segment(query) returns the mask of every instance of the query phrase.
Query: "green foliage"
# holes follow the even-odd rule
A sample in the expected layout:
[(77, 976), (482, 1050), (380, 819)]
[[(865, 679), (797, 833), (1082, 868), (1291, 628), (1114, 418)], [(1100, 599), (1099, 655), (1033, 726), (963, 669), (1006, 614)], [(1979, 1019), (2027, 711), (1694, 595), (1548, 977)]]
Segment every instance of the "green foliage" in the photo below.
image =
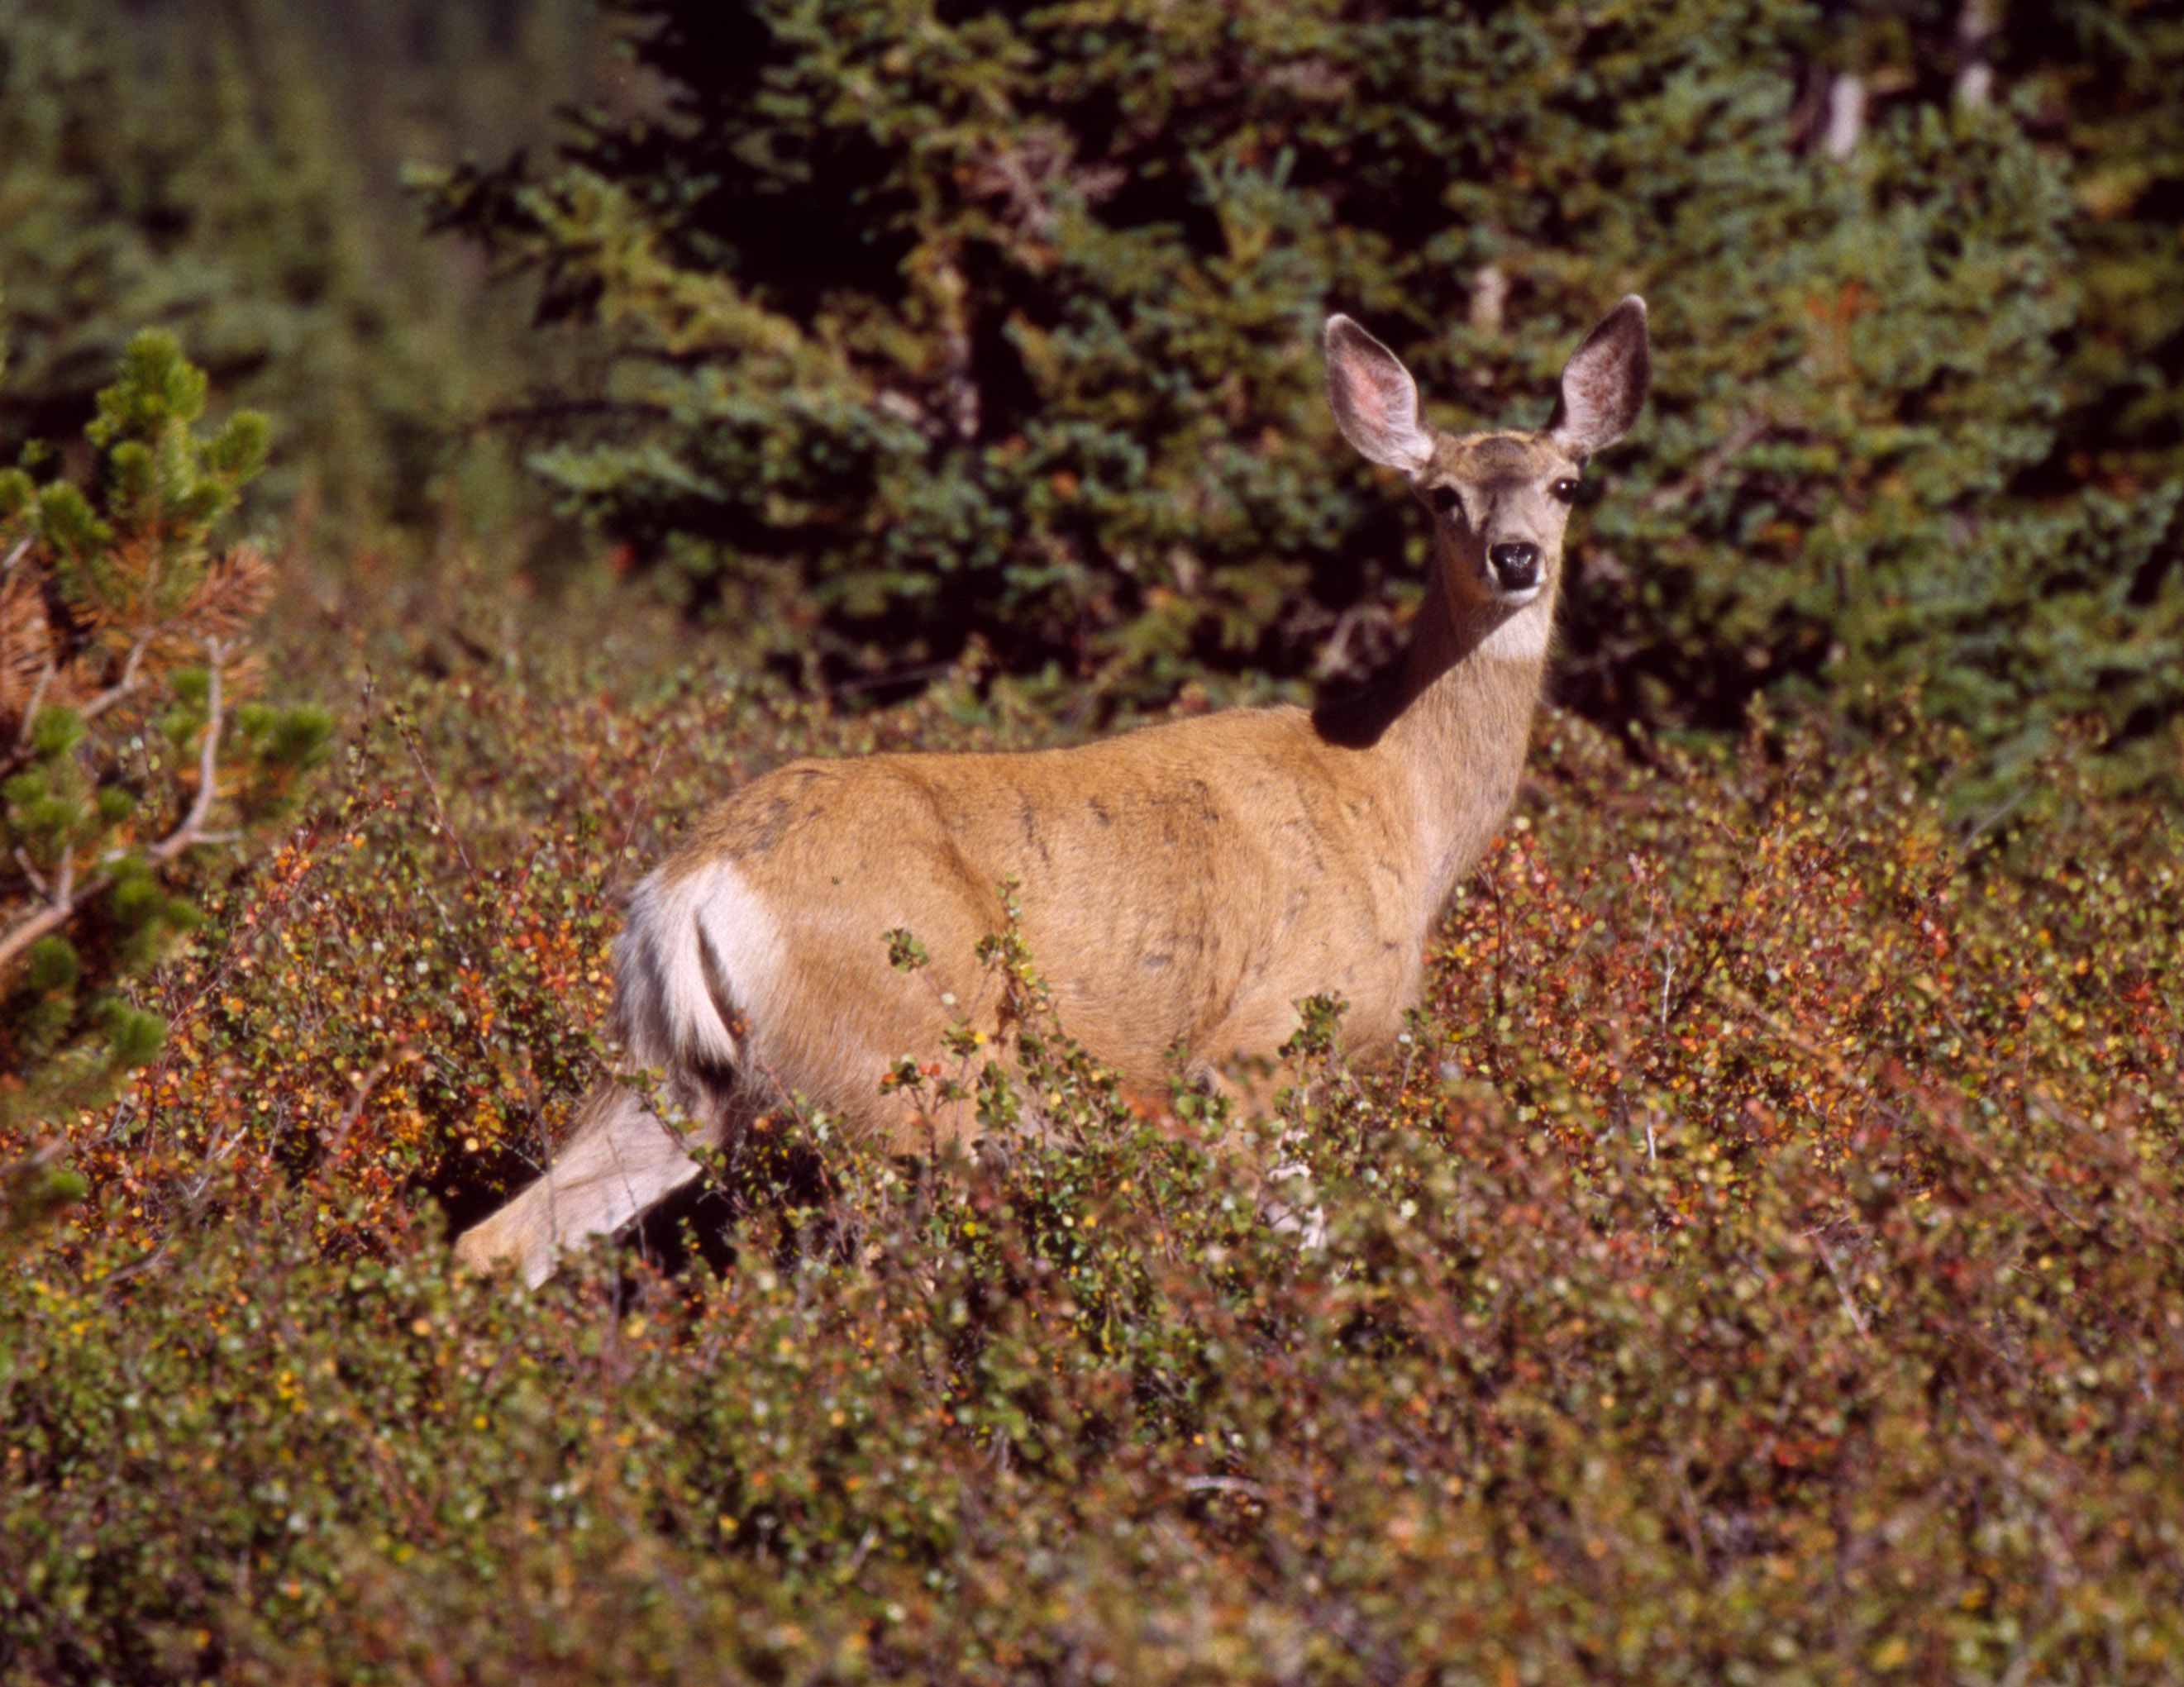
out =
[(0, 189), (12, 209), (0, 227), (0, 281), (9, 294), (13, 383), (0, 415), (6, 445), (83, 427), (93, 398), (135, 330), (151, 323), (185, 334), (230, 392), (256, 375), (257, 395), (309, 421), (304, 437), (331, 459), (345, 451), (359, 468), (374, 450), (352, 381), (336, 367), (351, 342), (370, 334), (355, 248), (329, 159), (312, 155), (300, 84), (283, 98), (255, 81), (234, 21), (210, 19), (195, 52), (165, 51), (154, 19), (132, 19), (125, 8), (7, 0), (0, 20), (8, 50), (0, 77)]
[(4, 336), (14, 379), (0, 401), (0, 456), (12, 457), (25, 440), (75, 436), (132, 332), (164, 327), (188, 344), (226, 402), (261, 406), (282, 418), (283, 456), (253, 488), (254, 519), (332, 517), (348, 541), (447, 520), (437, 502), (455, 489), (489, 507), (509, 476), (449, 430), (456, 410), (487, 407), (516, 376), (511, 350), (521, 304), (482, 304), (469, 265), (416, 259), (415, 217), (398, 191), (399, 167), (421, 148), (450, 155), (462, 144), (516, 145), (579, 86), (587, 24), (566, 0), (518, 0), (490, 20), (459, 8), (445, 20), (379, 0), (327, 10), (300, 0), (0, 0), (0, 281), (13, 309)]
[[(2048, 135), (2068, 150), (2077, 208), (2071, 231), (2086, 303), (2066, 372), (2064, 441), (2098, 482), (2127, 494), (2174, 481), (2184, 466), (2184, 258), (2173, 233), (2184, 203), (2184, 114), (2174, 95), (2184, 70), (2184, 23), (2161, 7), (2117, 7), (2094, 0), (2064, 0), (2051, 7), (2023, 9), (2003, 39), (2002, 76), (2024, 79), (2023, 99)], [(2164, 554), (2173, 571), (2178, 548), (2172, 535)]]
[(193, 854), (237, 840), (226, 825), (273, 819), (330, 745), (332, 720), (323, 710), (234, 704), (254, 680), (243, 640), (270, 588), (270, 571), (254, 548), (215, 550), (210, 536), (266, 459), (265, 419), (244, 410), (210, 433), (199, 431), (208, 384), (168, 335), (147, 331), (131, 341), (118, 380), (100, 393), (88, 440), (100, 454), (94, 498), (64, 480), (37, 487), (25, 470), (9, 470), (0, 532), (0, 1116), (59, 1121), (69, 1111), (96, 1105), (161, 1050), (164, 1022), (121, 996), (200, 918), (190, 894)]
[[(546, 316), (604, 328), (620, 354), (596, 430), (535, 459), (567, 501), (800, 662), (903, 669), (983, 640), (1011, 668), (1122, 696), (1161, 696), (1201, 664), (1297, 672), (1340, 624), (1339, 662), (1367, 662), (1390, 645), (1421, 537), (1383, 486), (1340, 450), (1323, 410), (1314, 334), (1327, 309), (1358, 311), (1407, 357), (1449, 423), (1538, 424), (1560, 359), (1609, 301), (1634, 287), (1652, 299), (1659, 352), (1654, 403), (1576, 550), (1566, 694), (1597, 717), (1729, 727), (1759, 689), (1791, 697), (1934, 678), (1937, 710), (1970, 727), (2005, 767), (2088, 706), (2106, 715), (2122, 777), (2171, 777), (2184, 594), (2167, 504), (2094, 486), (2067, 465), (2088, 417), (2147, 368), (2087, 359), (2114, 317), (2082, 276), (2084, 162), (2042, 146), (2031, 85), (2098, 58), (2144, 83), (2120, 38), (2087, 46), (2028, 25), (2025, 104), (1956, 103), (1929, 61), (1949, 52), (1951, 17), (1860, 11), (1846, 36), (1790, 0), (1662, 0), (1607, 10), (1558, 4), (1387, 11), (1313, 0), (1238, 12), (1212, 1), (934, 9), (922, 0), (757, 0), (736, 7), (625, 0), (632, 54), (673, 90), (665, 110), (584, 120), (557, 170), (465, 168), (439, 180), (435, 214), (538, 270)], [(1886, 97), (1847, 159), (1796, 144), (1817, 58), (1853, 60)], [(2135, 251), (2174, 239), (2149, 192)], [(2171, 25), (2116, 25), (2162, 58)]]
[(43, 1152), (0, 1166), (0, 1257), (11, 1259), (18, 1246), (39, 1233), (52, 1218), (88, 1194), (88, 1182), (77, 1172), (55, 1164), (62, 1145), (56, 1142)]
[(1023, 746), (1055, 731), (961, 676), (907, 707), (850, 715), (780, 699), (651, 621), (600, 615), (542, 649), (488, 586), (443, 624), (326, 637), (365, 692), (338, 785), (281, 844), (204, 897), (211, 930), (147, 981), (167, 1044), (125, 1104), (69, 1132), (86, 1199), (56, 1225), (31, 1137), (0, 1124), (19, 1263), (0, 1287), (0, 1673), (34, 1679), (1208, 1681), (2001, 1679), (2027, 1656), (2054, 1682), (2164, 1682), (2184, 1656), (2184, 948), (2176, 816), (2101, 792), (2067, 741), (2036, 765), (2035, 800), (1967, 832), (1930, 793), (1965, 736), (1876, 704), (1877, 744), (1762, 723), (1741, 748), (1630, 762), (1574, 717), (1549, 717), (1519, 814), (1442, 929), (1424, 1006), (1384, 1068), (1344, 1061), (1340, 1003), (1308, 1003), (1273, 1132), (1306, 1171), (1324, 1244), (1261, 1222), (1216, 1098), (1124, 1096), (1044, 1014), (1036, 956), (1005, 934), (990, 950), (1017, 1000), (1021, 1093), (986, 1087), (994, 1050), (967, 1045), (902, 1082), (972, 1087), (1007, 1139), (980, 1161), (890, 1161), (790, 1117), (769, 1122), (675, 1219), (711, 1261), (655, 1273), (678, 1223), (583, 1259), (539, 1294), (450, 1275), (427, 1189), (471, 1217), (521, 1177), (599, 1072), (613, 900), (705, 797), (796, 754)]

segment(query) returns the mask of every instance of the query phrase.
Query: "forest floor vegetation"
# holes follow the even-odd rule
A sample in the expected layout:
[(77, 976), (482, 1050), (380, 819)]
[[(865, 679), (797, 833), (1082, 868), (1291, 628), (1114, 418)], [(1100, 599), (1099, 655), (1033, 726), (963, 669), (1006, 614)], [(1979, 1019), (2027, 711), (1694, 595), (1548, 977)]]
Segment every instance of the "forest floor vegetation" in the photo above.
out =
[[(139, 988), (168, 1039), (120, 1100), (59, 1123), (15, 1120), (0, 1324), (0, 1679), (10, 1681), (1527, 1682), (2170, 1681), (2184, 1665), (2184, 828), (2171, 809), (2103, 795), (2065, 746), (2036, 767), (2014, 807), (1957, 814), (1947, 790), (1964, 742), (1904, 705), (1872, 740), (1763, 718), (1733, 747), (1615, 743), (1571, 715), (1544, 715), (1518, 806), (1439, 931), (1427, 997), (1396, 1061), (1364, 1069), (1342, 1057), (1339, 1004), (1308, 1004), (1279, 1127), (1326, 1217), (1320, 1246), (1264, 1225), (1205, 1098), (1127, 1099), (1036, 1008), (1037, 955), (1015, 959), (1030, 1012), (1018, 1134), (983, 1158), (895, 1161), (784, 1113), (634, 1246), (594, 1249), (535, 1294), (452, 1271), (447, 1238), (531, 1172), (613, 1052), (601, 1042), (617, 899), (706, 800), (794, 754), (1042, 744), (1069, 733), (969, 668), (913, 701), (864, 712), (790, 695), (662, 623), (568, 604), (553, 632), (476, 583), (421, 611), (286, 615), (274, 662), (340, 718), (339, 749), (297, 819), (245, 864), (203, 863), (199, 927)], [(58, 1209), (33, 1186), (64, 1163), (84, 1195)]]

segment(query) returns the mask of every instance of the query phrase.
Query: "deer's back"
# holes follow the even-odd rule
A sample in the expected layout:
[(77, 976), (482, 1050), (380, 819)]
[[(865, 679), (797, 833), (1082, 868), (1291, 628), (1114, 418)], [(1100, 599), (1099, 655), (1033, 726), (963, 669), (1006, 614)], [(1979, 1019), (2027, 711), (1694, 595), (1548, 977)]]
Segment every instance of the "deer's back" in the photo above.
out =
[[(900, 1055), (930, 1055), (951, 1017), (990, 1027), (999, 993), (974, 951), (1006, 922), (1002, 887), (1011, 885), (1034, 967), (1050, 985), (1066, 1029), (1132, 1079), (1156, 1080), (1172, 1052), (1217, 1064), (1234, 1055), (1271, 1055), (1294, 1027), (1297, 999), (1339, 993), (1352, 1005), (1346, 1027), (1362, 1043), (1390, 1036), (1416, 991), (1424, 929), (1407, 791), (1374, 781), (1367, 756), (1322, 741), (1301, 710), (1241, 710), (1156, 727), (1079, 748), (1019, 754), (900, 754), (790, 764), (755, 781), (715, 809), (656, 876), (662, 884), (697, 883), (724, 866), (770, 918), (777, 945), (764, 988), (748, 989), (749, 1052), (785, 1084), (853, 1114), (872, 1116), (879, 1072)], [(889, 966), (887, 934), (899, 929), (916, 936), (931, 963), (916, 976)]]

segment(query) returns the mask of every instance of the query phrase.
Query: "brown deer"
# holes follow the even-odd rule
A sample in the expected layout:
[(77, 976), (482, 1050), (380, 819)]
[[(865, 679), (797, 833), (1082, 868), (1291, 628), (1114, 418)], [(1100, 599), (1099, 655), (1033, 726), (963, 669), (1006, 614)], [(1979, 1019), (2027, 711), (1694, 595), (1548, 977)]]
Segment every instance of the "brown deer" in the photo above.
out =
[[(510, 1257), (533, 1285), (550, 1273), (557, 1248), (622, 1226), (698, 1173), (688, 1147), (722, 1143), (787, 1094), (801, 1095), (900, 1154), (974, 1133), (967, 1103), (927, 1113), (881, 1081), (903, 1055), (936, 1055), (951, 1020), (998, 1034), (1002, 990), (974, 949), (1003, 926), (1011, 883), (1022, 936), (1067, 1031), (1130, 1083), (1159, 1083), (1178, 1051), (1201, 1082), (1235, 1061), (1267, 1061), (1297, 1028), (1299, 1001), (1322, 994), (1346, 999), (1346, 1038), (1362, 1051), (1391, 1040), (1420, 991), (1426, 942), (1458, 880), (1480, 856), (1515, 792), (1548, 652), (1570, 504), (1588, 458), (1624, 437), (1641, 409), (1650, 372), (1646, 309), (1635, 295), (1624, 299), (1574, 350), (1546, 430), (1448, 435), (1422, 420), (1415, 383), (1397, 357), (1345, 315), (1326, 324), (1327, 391), (1340, 432), (1365, 458), (1403, 473), (1435, 524), (1431, 571), (1408, 650), (1362, 695), (1319, 706), (1243, 709), (1156, 726), (1081, 747), (1016, 754), (895, 754), (790, 763), (726, 799), (634, 891), (616, 952), (617, 1032), (634, 1061), (664, 1072), (663, 1094), (692, 1122), (687, 1136), (668, 1127), (629, 1087), (604, 1083), (584, 1104), (577, 1130), (545, 1174), (457, 1243), (458, 1257), (476, 1267)], [(920, 975), (889, 965), (889, 933), (917, 938), (930, 960)]]

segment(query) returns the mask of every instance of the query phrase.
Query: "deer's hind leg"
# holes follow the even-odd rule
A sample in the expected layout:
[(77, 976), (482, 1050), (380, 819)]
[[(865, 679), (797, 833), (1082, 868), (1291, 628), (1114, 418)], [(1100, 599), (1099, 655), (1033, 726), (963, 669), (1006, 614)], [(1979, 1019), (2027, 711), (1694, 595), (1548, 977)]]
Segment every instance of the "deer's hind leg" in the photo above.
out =
[(551, 1273), (557, 1252), (594, 1235), (611, 1233), (696, 1177), (701, 1168), (688, 1150), (721, 1143), (733, 1117), (731, 1105), (719, 1098), (705, 1109), (704, 1122), (687, 1134), (677, 1132), (648, 1107), (637, 1093), (611, 1081), (595, 1088), (581, 1108), (577, 1129), (543, 1174), (499, 1211), (460, 1236), (454, 1248), (459, 1262), (482, 1270), (506, 1259), (516, 1261), (527, 1286), (537, 1287)]

